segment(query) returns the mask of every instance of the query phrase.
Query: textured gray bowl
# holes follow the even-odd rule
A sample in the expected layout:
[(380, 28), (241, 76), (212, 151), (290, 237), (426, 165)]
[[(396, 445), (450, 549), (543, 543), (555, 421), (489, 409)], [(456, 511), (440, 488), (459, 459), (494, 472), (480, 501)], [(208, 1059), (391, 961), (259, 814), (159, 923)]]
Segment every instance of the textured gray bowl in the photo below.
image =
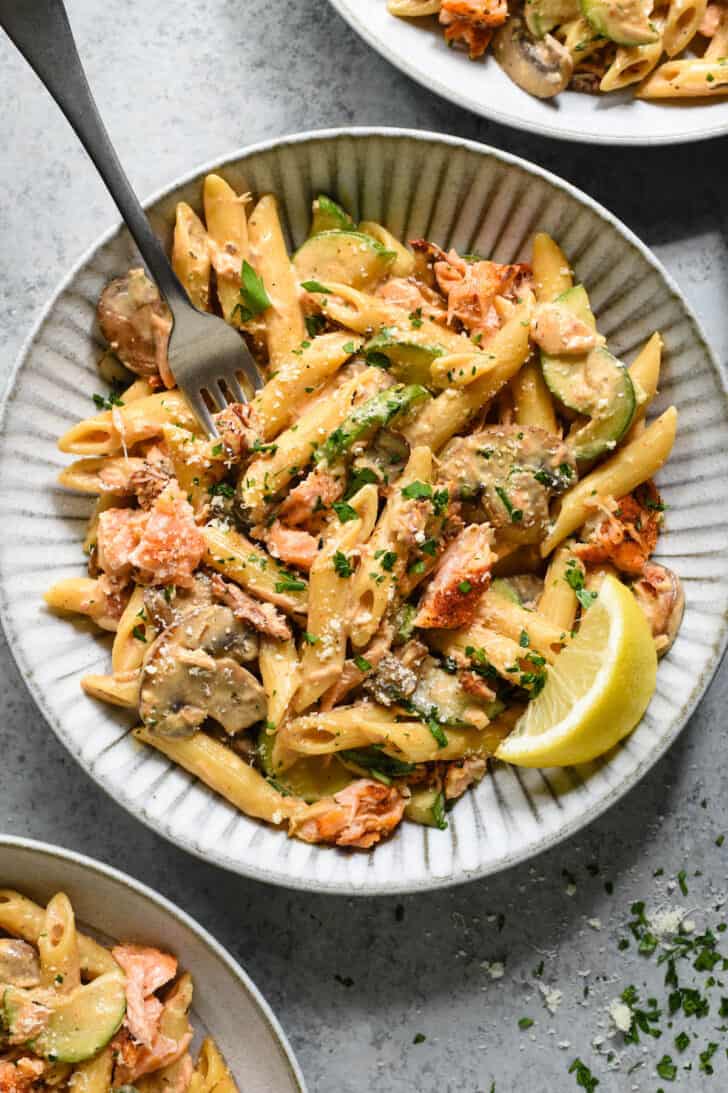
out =
[(78, 419), (91, 413), (100, 345), (94, 326), (94, 306), (104, 282), (138, 260), (125, 230), (114, 231), (80, 261), (55, 295), (25, 347), (8, 396), (0, 445), (0, 515), (5, 533), (0, 544), (0, 595), (8, 641), (30, 690), (54, 731), (87, 772), (129, 811), (180, 846), (236, 872), (278, 884), (351, 895), (434, 889), (494, 872), (549, 847), (593, 819), (635, 784), (677, 736), (712, 678), (725, 643), (728, 596), (728, 454), (725, 441), (728, 416), (724, 381), (690, 310), (663, 269), (632, 233), (588, 197), (546, 172), (496, 150), (460, 140), (418, 132), (357, 130), (307, 134), (264, 144), (198, 170), (157, 197), (149, 206), (157, 229), (170, 239), (175, 203), (182, 198), (199, 208), (201, 178), (210, 169), (220, 170), (236, 188), (278, 194), (292, 245), (307, 233), (312, 196), (321, 191), (336, 195), (356, 216), (382, 220), (400, 238), (428, 236), (440, 243), (510, 261), (525, 257), (533, 231), (548, 230), (559, 240), (589, 291), (601, 328), (615, 352), (629, 359), (656, 327), (666, 343), (664, 374), (655, 413), (675, 402), (680, 412), (677, 444), (659, 479), (669, 510), (658, 556), (679, 573), (686, 590), (687, 610), (677, 643), (660, 665), (656, 694), (640, 726), (623, 745), (601, 761), (578, 769), (527, 772), (501, 766), (453, 809), (445, 832), (405, 824), (393, 839), (369, 855), (308, 846), (244, 816), (157, 753), (139, 747), (128, 734), (129, 717), (86, 697), (78, 688), (81, 674), (108, 670), (108, 642), (44, 610), (42, 593), (54, 580), (82, 573), (81, 537), (90, 506), (87, 498), (68, 494), (55, 483), (65, 459), (56, 449), (56, 438)]
[(173, 904), (130, 877), (82, 855), (33, 840), (0, 836), (0, 887), (10, 887), (44, 904), (57, 891), (64, 891), (71, 900), (79, 923), (105, 942), (128, 940), (169, 950), (178, 957), (181, 969), (191, 972), (194, 981), (193, 1018), (196, 1045), (201, 1033), (213, 1035), (238, 1083), (241, 1093), (305, 1093), (305, 1082), (285, 1036), (272, 1011), (245, 972), (205, 930)]

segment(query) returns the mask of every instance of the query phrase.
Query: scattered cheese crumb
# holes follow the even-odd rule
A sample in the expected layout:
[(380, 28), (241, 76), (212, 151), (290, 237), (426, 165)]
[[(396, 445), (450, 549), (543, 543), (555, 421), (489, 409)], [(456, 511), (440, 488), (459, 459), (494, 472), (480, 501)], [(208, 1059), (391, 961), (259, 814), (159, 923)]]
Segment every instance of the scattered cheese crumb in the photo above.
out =
[(616, 1030), (626, 1033), (630, 1030), (632, 1022), (632, 1010), (628, 1005), (619, 999), (614, 999), (610, 1004), (608, 1012)]
[(563, 997), (562, 991), (555, 988), (551, 988), (539, 982), (538, 987), (543, 999), (544, 1004), (549, 1012), (553, 1015), (555, 1014), (562, 1001)]

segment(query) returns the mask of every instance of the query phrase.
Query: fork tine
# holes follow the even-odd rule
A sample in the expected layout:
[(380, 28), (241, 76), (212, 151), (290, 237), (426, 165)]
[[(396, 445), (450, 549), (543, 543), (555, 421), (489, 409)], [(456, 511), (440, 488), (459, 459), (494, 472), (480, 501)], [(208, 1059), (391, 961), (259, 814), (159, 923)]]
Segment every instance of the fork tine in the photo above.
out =
[(240, 383), (237, 377), (234, 373), (228, 373), (222, 378), (221, 382), (225, 384), (233, 396), (234, 400), (241, 403), (247, 401)]
[(210, 435), (216, 437), (219, 435), (217, 427), (201, 393), (199, 390), (193, 391), (185, 390), (185, 396), (191, 408), (200, 422), (207, 430)]

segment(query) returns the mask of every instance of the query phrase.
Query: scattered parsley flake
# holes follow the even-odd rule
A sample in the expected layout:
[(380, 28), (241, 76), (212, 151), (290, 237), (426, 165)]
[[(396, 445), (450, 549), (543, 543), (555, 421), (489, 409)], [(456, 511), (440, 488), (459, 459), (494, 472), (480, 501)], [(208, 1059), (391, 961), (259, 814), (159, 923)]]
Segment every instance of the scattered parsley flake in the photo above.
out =
[(333, 568), (338, 576), (344, 578), (348, 578), (352, 576), (353, 570), (350, 560), (345, 553), (337, 549), (333, 556)]
[(353, 659), (356, 666), (359, 670), (363, 672), (369, 672), (372, 668), (372, 664), (364, 657), (360, 655), (356, 655)]
[(331, 294), (331, 290), (327, 288), (317, 280), (308, 280), (301, 283), (301, 287), (306, 291), (312, 293)]
[(401, 495), (408, 499), (431, 499), (433, 495), (432, 485), (415, 480), (401, 490)]
[(358, 515), (356, 511), (348, 502), (342, 501), (335, 501), (332, 506), (341, 523), (346, 523), (358, 519)]

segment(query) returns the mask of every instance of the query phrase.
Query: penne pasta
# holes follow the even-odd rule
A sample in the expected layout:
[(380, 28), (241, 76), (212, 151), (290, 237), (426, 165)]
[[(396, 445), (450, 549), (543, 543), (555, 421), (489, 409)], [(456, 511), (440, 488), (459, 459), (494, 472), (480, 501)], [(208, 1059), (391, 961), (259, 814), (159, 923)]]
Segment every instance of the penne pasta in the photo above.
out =
[(139, 398), (81, 422), (71, 428), (57, 443), (62, 452), (83, 455), (110, 456), (131, 448), (138, 443), (161, 435), (164, 425), (172, 424), (194, 433), (198, 433), (199, 425), (182, 394), (175, 390)]
[(203, 224), (188, 204), (181, 202), (176, 206), (176, 217), (172, 255), (172, 265), (175, 273), (182, 284), (192, 304), (200, 310), (207, 312), (210, 308), (210, 284), (211, 266), (208, 237)]
[[(0, 929), (13, 936), (20, 938), (36, 946), (45, 927), (45, 909), (19, 893), (10, 889), (0, 889)], [(92, 939), (81, 933), (77, 939), (81, 972), (87, 977), (92, 979), (104, 974), (119, 972), (119, 968), (109, 951)]]
[(271, 195), (266, 195), (259, 200), (252, 213), (248, 224), (249, 240), (252, 264), (263, 281), (272, 306), (264, 312), (269, 363), (275, 369), (305, 340), (306, 331), (298, 295), (298, 284), (287, 253), (279, 218), (276, 199)]
[(37, 941), (40, 964), (42, 985), (48, 988), (55, 985), (60, 993), (69, 993), (80, 985), (80, 960), (74, 913), (69, 899), (64, 893), (58, 893), (49, 902), (46, 908), (43, 927)]
[(579, 566), (579, 571), (584, 572), (567, 543), (555, 551), (550, 561), (544, 580), (544, 588), (538, 602), (538, 613), (564, 634), (569, 634), (573, 629), (577, 614), (578, 602), (575, 589), (566, 577), (570, 567)]
[(248, 227), (245, 206), (249, 195), (237, 195), (225, 180), (215, 174), (210, 174), (205, 177), (203, 189), (203, 202), (211, 264), (214, 269), (217, 295), (224, 319), (235, 326), (240, 324), (239, 312), (242, 262), (249, 257)]

